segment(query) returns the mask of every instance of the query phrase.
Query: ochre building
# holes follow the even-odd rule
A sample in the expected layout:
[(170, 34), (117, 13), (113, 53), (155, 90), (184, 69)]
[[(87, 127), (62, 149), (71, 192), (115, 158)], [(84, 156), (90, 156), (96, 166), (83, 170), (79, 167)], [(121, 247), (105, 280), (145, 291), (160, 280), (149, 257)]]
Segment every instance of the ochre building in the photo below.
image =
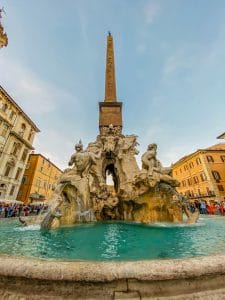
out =
[(180, 187), (177, 188), (177, 191), (191, 199), (204, 199), (207, 201), (223, 201), (225, 198), (225, 143), (220, 143), (205, 149), (200, 149), (191, 154), (184, 157), (172, 165), (173, 177), (177, 179), (180, 183)]
[(63, 172), (53, 163), (48, 159), (41, 154), (37, 154), (31, 153), (25, 170), (21, 186), (18, 195), (17, 200), (25, 202), (25, 203), (45, 201), (50, 197), (54, 189), (54, 184), (59, 177)]
[(35, 135), (39, 130), (32, 120), (31, 120), (19, 106), (0, 85), (0, 200), (15, 200), (17, 196), (30, 151), (34, 149), (32, 146)]

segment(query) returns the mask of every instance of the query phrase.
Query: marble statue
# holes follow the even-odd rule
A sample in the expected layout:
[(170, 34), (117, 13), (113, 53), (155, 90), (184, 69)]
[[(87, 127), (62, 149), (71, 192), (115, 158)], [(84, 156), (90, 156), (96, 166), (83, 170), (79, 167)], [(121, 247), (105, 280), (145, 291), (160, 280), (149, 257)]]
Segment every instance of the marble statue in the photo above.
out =
[[(109, 126), (105, 132), (97, 137), (96, 141), (89, 143), (85, 150), (81, 141), (75, 145), (75, 152), (71, 157), (68, 164), (69, 166), (63, 173), (56, 183), (55, 189), (54, 193), (49, 201), (49, 210), (47, 214), (36, 219), (35, 223), (40, 223), (43, 228), (55, 228), (64, 224), (71, 224), (79, 222), (84, 222), (106, 220), (122, 220), (137, 221), (145, 223), (160, 221), (179, 222), (183, 221), (183, 210), (188, 218), (187, 223), (195, 222), (198, 218), (197, 214), (192, 214), (188, 209), (188, 207), (176, 191), (176, 187), (180, 184), (171, 176), (171, 169), (163, 167), (161, 163), (157, 158), (157, 145), (153, 143), (148, 145), (146, 152), (141, 156), (142, 168), (138, 167), (135, 156), (139, 153), (137, 149), (138, 144), (136, 135), (123, 135), (114, 130), (114, 126)], [(115, 182), (114, 189), (110, 190), (106, 183), (106, 174), (111, 173)]]
[(88, 151), (83, 151), (83, 145), (81, 141), (81, 139), (78, 144), (75, 145), (75, 147), (76, 153), (75, 153), (72, 155), (68, 164), (70, 166), (72, 166), (76, 173), (82, 177), (84, 177), (87, 175), (90, 168), (93, 163), (93, 158)]

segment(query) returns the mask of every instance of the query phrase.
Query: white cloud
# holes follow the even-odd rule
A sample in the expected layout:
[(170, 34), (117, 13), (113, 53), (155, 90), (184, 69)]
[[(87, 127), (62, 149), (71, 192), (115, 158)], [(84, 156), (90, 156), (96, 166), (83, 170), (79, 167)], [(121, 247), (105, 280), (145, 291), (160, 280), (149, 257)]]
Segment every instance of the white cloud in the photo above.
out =
[(194, 151), (190, 145), (178, 145), (176, 146), (171, 146), (161, 150), (159, 148), (160, 158), (164, 164), (162, 165), (168, 166), (172, 164), (170, 163), (174, 163), (180, 159), (184, 156), (193, 152), (195, 152)]
[(29, 114), (40, 115), (51, 112), (55, 111), (60, 100), (64, 99), (65, 100), (71, 98), (69, 94), (51, 83), (43, 80), (39, 78), (37, 74), (21, 63), (12, 59), (13, 58), (8, 59), (1, 54), (0, 59), (1, 70), (4, 70), (4, 72), (0, 72), (0, 80), (1, 84), (15, 100), (19, 105), (21, 105), (25, 112)]
[(35, 150), (36, 153), (40, 153), (50, 160), (57, 166), (63, 170), (67, 167), (67, 162), (68, 162), (73, 150), (73, 145), (72, 141), (70, 142), (69, 136), (65, 136), (62, 132), (59, 132), (53, 129), (47, 129), (47, 128), (42, 132), (40, 133), (36, 136), (34, 144)]
[[(76, 96), (73, 96), (57, 86), (40, 78), (36, 73), (24, 65), (12, 59), (5, 59), (3, 54), (0, 57), (0, 62), (1, 70), (5, 71), (0, 73), (0, 83), (2, 86), (8, 93), (33, 120), (34, 115), (41, 130), (41, 132), (36, 135), (34, 145), (36, 153), (40, 153), (48, 158), (60, 168), (63, 169), (67, 167), (67, 163), (73, 151), (73, 143), (76, 143), (70, 135), (76, 136), (80, 136), (81, 133), (75, 130), (71, 132), (67, 133), (65, 127), (59, 129), (58, 125), (56, 130), (54, 124), (64, 121), (63, 116), (59, 118), (58, 117), (62, 105), (68, 106), (71, 102), (78, 107), (78, 102)], [(46, 115), (44, 124), (46, 125), (41, 124), (41, 117)], [(53, 114), (55, 115), (55, 119), (51, 119)]]
[(159, 1), (155, 0), (150, 0), (145, 7), (144, 10), (146, 21), (148, 23), (153, 23), (155, 19), (159, 14), (161, 10), (161, 5), (160, 7)]
[(177, 72), (181, 70), (188, 69), (192, 68), (197, 57), (193, 57), (193, 55), (190, 50), (191, 49), (187, 49), (184, 47), (182, 47), (176, 51), (171, 55), (168, 57), (165, 63), (162, 74), (163, 75), (163, 79), (165, 80), (169, 78), (175, 74)]

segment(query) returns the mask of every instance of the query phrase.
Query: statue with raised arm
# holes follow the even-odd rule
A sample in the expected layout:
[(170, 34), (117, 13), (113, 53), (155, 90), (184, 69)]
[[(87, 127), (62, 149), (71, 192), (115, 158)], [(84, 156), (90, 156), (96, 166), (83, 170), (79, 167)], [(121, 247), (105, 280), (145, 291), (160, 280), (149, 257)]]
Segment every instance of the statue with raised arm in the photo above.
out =
[(84, 151), (83, 149), (83, 145), (81, 141), (81, 139), (78, 144), (75, 145), (75, 148), (76, 152), (72, 155), (68, 164), (68, 165), (73, 167), (73, 169), (76, 173), (78, 175), (82, 177), (88, 176), (87, 175), (89, 170), (93, 162), (93, 158), (91, 154), (87, 151)]

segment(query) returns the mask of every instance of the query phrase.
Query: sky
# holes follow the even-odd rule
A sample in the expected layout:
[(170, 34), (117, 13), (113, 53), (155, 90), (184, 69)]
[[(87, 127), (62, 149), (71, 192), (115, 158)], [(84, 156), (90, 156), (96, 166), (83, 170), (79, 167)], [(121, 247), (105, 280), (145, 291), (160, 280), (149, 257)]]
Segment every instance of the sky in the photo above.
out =
[(104, 100), (104, 88), (106, 45), (107, 33), (110, 29), (114, 39), (114, 46), (118, 102), (123, 101), (123, 134), (138, 134), (140, 155), (145, 151), (149, 143), (158, 143), (158, 157), (165, 167), (200, 148), (204, 148), (220, 142), (216, 137), (225, 131), (225, 1), (221, 0), (70, 0), (63, 1), (55, 0), (0, 0), (0, 7), (4, 7), (6, 12), (2, 21), (9, 40), (8, 47), (0, 49), (0, 84), (30, 117), (41, 130), (36, 136), (34, 144), (36, 153), (41, 153), (63, 169), (67, 167), (67, 163), (74, 150), (74, 144), (81, 139), (85, 146), (96, 138), (98, 131), (98, 102)]

